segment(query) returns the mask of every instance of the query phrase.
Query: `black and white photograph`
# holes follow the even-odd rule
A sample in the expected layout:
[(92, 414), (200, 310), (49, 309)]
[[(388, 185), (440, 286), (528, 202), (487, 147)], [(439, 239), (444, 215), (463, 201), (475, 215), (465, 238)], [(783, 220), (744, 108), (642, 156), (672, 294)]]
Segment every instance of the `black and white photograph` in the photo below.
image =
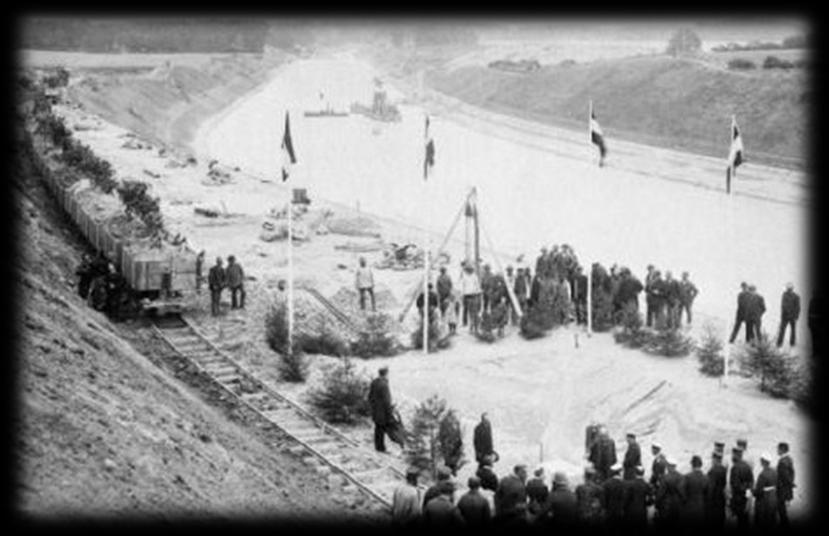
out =
[(352, 15), (69, 14), (32, 11), (16, 21), (11, 185), (17, 244), (12, 273), (16, 305), (15, 510), (25, 520), (269, 520), (298, 527), (322, 521), (386, 529), (768, 530), (793, 528), (818, 516), (815, 431), (825, 290), (812, 271), (815, 109), (813, 27), (806, 16), (758, 13), (662, 16), (564, 15)]

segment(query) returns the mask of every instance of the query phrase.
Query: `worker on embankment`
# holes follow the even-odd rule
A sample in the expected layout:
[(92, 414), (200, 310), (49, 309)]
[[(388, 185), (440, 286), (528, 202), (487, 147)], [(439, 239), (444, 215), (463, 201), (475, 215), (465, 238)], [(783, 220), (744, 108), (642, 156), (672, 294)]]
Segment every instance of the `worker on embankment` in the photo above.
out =
[[(227, 259), (228, 265), (225, 272), (228, 286), (231, 293), (231, 309), (244, 309), (246, 293), (244, 289), (244, 272), (240, 264), (236, 260), (234, 255), (230, 255)], [(237, 294), (239, 297), (237, 302)]]

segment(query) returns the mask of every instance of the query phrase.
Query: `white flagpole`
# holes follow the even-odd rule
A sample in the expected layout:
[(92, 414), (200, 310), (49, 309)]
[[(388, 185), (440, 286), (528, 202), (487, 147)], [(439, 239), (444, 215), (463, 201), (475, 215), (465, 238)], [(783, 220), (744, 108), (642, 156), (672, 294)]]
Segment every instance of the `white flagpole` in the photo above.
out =
[[(731, 145), (729, 148), (729, 177), (730, 185), (728, 195), (726, 200), (726, 219), (729, 230), (728, 231), (733, 243), (733, 225), (731, 193), (734, 185), (734, 174), (733, 159), (731, 153)], [(733, 345), (727, 343), (725, 346), (726, 350), (724, 354), (724, 369), (720, 384), (723, 388), (727, 387), (727, 379), (729, 372), (729, 361), (732, 353)], [(729, 135), (730, 144), (733, 145), (733, 135), (735, 122), (735, 115), (732, 115), (732, 122)], [(726, 324), (725, 337), (727, 342), (729, 339), (729, 324), (728, 317), (726, 314), (725, 326)], [(735, 272), (732, 269), (732, 274)], [(733, 263), (731, 265), (733, 269)]]
[(592, 333), (592, 265), (589, 262), (586, 266), (587, 276), (586, 307), (587, 309), (586, 313), (587, 317), (587, 336), (590, 337)]
[[(424, 355), (428, 354), (428, 331), (429, 323), (428, 319), (429, 311), (429, 295), (428, 291), (429, 273), (429, 254), (428, 231), (424, 225), (423, 233), (424, 257), (423, 310), (422, 330), (423, 330), (422, 342)], [(424, 221), (428, 222), (428, 207), (429, 203), (428, 188), (428, 168), (424, 159), (424, 172), (426, 176), (424, 178), (424, 212), (427, 216)], [(425, 132), (425, 142), (428, 142), (428, 132)]]
[(294, 284), (293, 255), (292, 209), (293, 203), (291, 191), (289, 188), (288, 219), (288, 299), (289, 316), (288, 321), (288, 329), (289, 351), (293, 353), (293, 345), (294, 305), (294, 296), (293, 292)]

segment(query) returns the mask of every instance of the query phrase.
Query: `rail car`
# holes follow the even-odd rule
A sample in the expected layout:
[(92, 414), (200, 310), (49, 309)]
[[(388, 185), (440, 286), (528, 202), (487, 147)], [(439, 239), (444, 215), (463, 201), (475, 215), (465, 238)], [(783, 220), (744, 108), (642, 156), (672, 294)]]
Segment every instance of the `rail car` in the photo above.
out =
[(36, 163), (49, 189), (65, 213), (72, 221), (96, 252), (102, 252), (113, 263), (125, 280), (131, 292), (130, 297), (143, 312), (153, 315), (160, 315), (183, 312), (190, 299), (194, 297), (197, 286), (197, 253), (185, 245), (166, 247), (162, 249), (139, 249), (132, 247), (128, 238), (121, 236), (112, 228), (109, 220), (98, 220), (87, 212), (77, 198), (70, 184), (64, 184), (39, 156)]

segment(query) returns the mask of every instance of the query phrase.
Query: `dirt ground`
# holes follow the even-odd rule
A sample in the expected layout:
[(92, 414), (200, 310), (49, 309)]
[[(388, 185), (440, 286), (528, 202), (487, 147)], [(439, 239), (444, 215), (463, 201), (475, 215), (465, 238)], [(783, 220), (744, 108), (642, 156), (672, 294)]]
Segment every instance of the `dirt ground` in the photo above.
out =
[[(288, 65), (262, 86), (208, 122), (192, 144), (201, 162), (193, 168), (167, 168), (169, 156), (121, 147), (125, 130), (90, 116), (94, 110), (63, 109), (70, 123), (89, 121), (95, 125), (77, 135), (115, 165), (119, 176), (141, 176), (146, 168), (161, 176), (151, 181), (169, 226), (212, 257), (235, 254), (248, 273), (248, 308), (214, 319), (204, 316), (207, 296), (199, 297), (196, 315), (207, 333), (272, 386), (304, 404), (307, 390), (319, 381), (320, 366), (331, 359), (314, 355), (311, 377), (305, 386), (280, 383), (275, 372), (275, 356), (264, 343), (263, 312), (267, 309), (276, 280), (287, 276), (285, 241), (264, 243), (257, 237), (267, 211), (288, 201), (289, 189), (275, 178), (285, 102), (291, 102), (295, 142), (300, 152), (299, 185), (310, 186), (315, 206), (325, 206), (344, 215), (368, 215), (381, 224), (385, 241), (422, 241), (424, 232), (404, 222), (423, 221), (420, 191), (408, 179), (389, 184), (404, 169), (417, 169), (424, 116), (416, 109), (404, 109), (404, 123), (398, 127), (372, 125), (366, 120), (343, 123), (344, 135), (333, 127), (305, 122), (299, 117), (331, 66), (336, 64), (341, 100), (368, 98), (372, 71), (353, 62), (328, 59), (324, 70), (312, 64)], [(592, 421), (605, 421), (622, 454), (626, 431), (638, 432), (644, 446), (658, 439), (686, 470), (692, 453), (706, 457), (714, 441), (732, 442), (746, 436), (753, 459), (783, 440), (791, 442), (798, 477), (793, 517), (812, 509), (810, 475), (814, 457), (808, 435), (814, 424), (789, 402), (767, 398), (748, 380), (733, 376), (726, 387), (696, 372), (695, 358), (662, 359), (618, 347), (607, 333), (588, 337), (574, 328), (562, 328), (540, 341), (525, 341), (512, 330), (496, 344), (486, 345), (461, 332), (448, 350), (429, 356), (413, 351), (396, 357), (358, 362), (369, 376), (382, 364), (390, 365), (393, 397), (405, 412), (435, 392), (446, 398), (461, 416), (470, 458), (472, 429), (482, 411), (489, 411), (501, 460), (496, 471), (504, 475), (515, 462), (545, 463), (576, 478), (581, 471), (584, 427)], [(693, 332), (709, 321), (722, 331), (732, 314), (730, 303), (716, 297), (732, 295), (736, 263), (763, 256), (748, 277), (768, 291), (767, 304), (790, 276), (804, 289), (803, 251), (795, 237), (802, 233), (802, 209), (741, 198), (730, 205), (743, 228), (769, 227), (743, 244), (713, 239), (719, 231), (701, 223), (722, 221), (729, 208), (710, 192), (685, 185), (639, 177), (629, 170), (611, 170), (615, 184), (608, 186), (591, 161), (581, 162), (524, 146), (505, 128), (497, 139), (474, 124), (462, 128), (452, 116), (433, 121), (442, 177), (462, 177), (433, 199), (428, 227), (431, 244), (439, 243), (469, 184), (483, 176), (489, 230), (498, 245), (513, 244), (532, 257), (540, 245), (568, 242), (590, 259), (628, 264), (637, 272), (649, 262), (689, 269), (702, 289)], [(359, 255), (334, 248), (353, 237), (329, 234), (294, 247), (295, 273), (328, 296), (353, 285), (353, 268)], [(400, 312), (419, 273), (375, 270), (375, 278), (396, 298), (392, 313)], [(202, 182), (207, 171), (203, 156), (214, 156), (229, 167), (239, 166), (231, 184), (210, 187)], [(210, 220), (194, 215), (194, 206), (219, 206), (235, 216)], [(549, 211), (527, 199), (553, 199), (564, 190), (572, 196)], [(364, 424), (346, 431), (369, 445), (371, 428)], [(455, 264), (463, 253), (462, 226), (450, 248)], [(362, 139), (354, 151), (334, 141), (338, 139)], [(528, 207), (519, 218), (505, 218), (509, 207)], [(791, 254), (774, 253), (775, 262), (765, 262), (776, 247), (791, 248)], [(513, 156), (511, 162), (495, 162), (506, 146)], [(545, 186), (548, 170), (556, 170), (557, 184)], [(683, 236), (691, 228), (696, 232), (678, 245), (669, 236)], [(729, 278), (722, 278), (715, 264), (729, 269)], [(633, 205), (640, 217), (623, 219)], [(471, 463), (461, 472), (461, 480), (474, 469)], [(514, 260), (517, 250), (499, 257)]]

